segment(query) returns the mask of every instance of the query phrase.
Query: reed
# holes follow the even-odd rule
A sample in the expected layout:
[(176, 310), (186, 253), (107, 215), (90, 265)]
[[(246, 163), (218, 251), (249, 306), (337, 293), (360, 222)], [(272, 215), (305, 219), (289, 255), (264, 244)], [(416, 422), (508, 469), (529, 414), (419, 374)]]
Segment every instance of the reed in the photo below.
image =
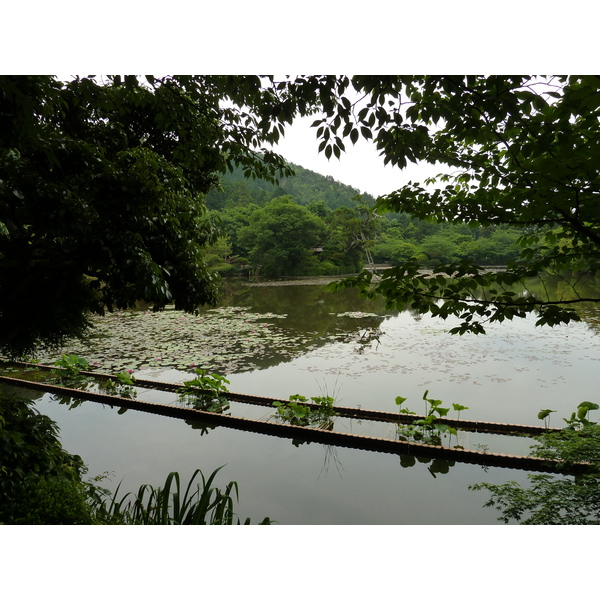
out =
[[(237, 482), (231, 480), (223, 491), (213, 485), (216, 476), (222, 467), (218, 467), (207, 479), (200, 469), (196, 470), (184, 488), (179, 473), (171, 472), (167, 477), (163, 486), (156, 488), (148, 484), (143, 484), (136, 494), (130, 492), (117, 501), (119, 487), (112, 498), (93, 497), (92, 502), (99, 520), (112, 524), (167, 525), (227, 525), (252, 524), (249, 517), (242, 523), (234, 509), (234, 505), (239, 499)], [(259, 524), (272, 524), (270, 518), (264, 518)]]

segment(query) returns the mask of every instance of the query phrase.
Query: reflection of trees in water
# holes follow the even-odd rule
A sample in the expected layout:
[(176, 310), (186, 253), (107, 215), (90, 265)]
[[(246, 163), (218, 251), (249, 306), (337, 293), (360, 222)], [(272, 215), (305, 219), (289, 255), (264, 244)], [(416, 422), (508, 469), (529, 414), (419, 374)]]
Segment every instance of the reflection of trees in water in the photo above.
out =
[(361, 332), (356, 340), (357, 346), (354, 350), (359, 354), (363, 354), (367, 348), (371, 349), (375, 343), (375, 350), (380, 344), (380, 337), (385, 334), (381, 331), (380, 327), (375, 327), (373, 328), (368, 328)]
[(435, 479), (437, 475), (449, 474), (449, 469), (455, 465), (455, 461), (446, 460), (442, 459), (425, 457), (420, 457), (415, 455), (401, 454), (399, 458), (400, 464), (402, 468), (407, 468), (416, 466), (417, 462), (424, 464), (428, 464), (428, 470)]
[[(527, 294), (542, 299), (552, 301), (571, 301), (586, 298), (598, 297), (598, 291), (600, 287), (600, 277), (592, 275), (571, 276), (569, 277), (556, 274), (548, 274), (541, 278), (526, 280), (524, 288)], [(596, 332), (600, 332), (600, 313), (596, 302), (582, 302), (575, 305), (576, 312), (587, 325)]]
[[(554, 273), (547, 273), (541, 277), (527, 279), (522, 284), (506, 287), (507, 291), (518, 292), (521, 298), (535, 298), (544, 302), (571, 302), (587, 298), (597, 298), (600, 293), (600, 276), (587, 274), (581, 275), (562, 275)], [(600, 332), (600, 314), (598, 302), (582, 302), (572, 304), (581, 319), (595, 332)], [(485, 294), (479, 290), (474, 296), (478, 299), (485, 299)]]
[[(392, 313), (385, 310), (385, 302), (380, 298), (371, 300), (361, 296), (357, 290), (347, 289), (331, 292), (324, 286), (314, 285), (289, 285), (284, 286), (263, 286), (259, 287), (241, 286), (230, 287), (223, 300), (226, 305), (237, 305), (248, 306), (253, 311), (261, 313), (273, 312), (287, 315), (285, 326), (298, 331), (311, 331), (321, 335), (333, 332), (340, 328), (340, 320), (336, 315), (340, 313), (353, 312), (375, 313), (383, 315)], [(359, 329), (362, 324), (343, 321), (345, 328)]]
[[(228, 284), (223, 302), (227, 306), (245, 306), (250, 311), (262, 314), (285, 314), (286, 318), (277, 324), (285, 331), (306, 336), (308, 341), (286, 348), (286, 355), (282, 355), (275, 350), (265, 347), (260, 354), (252, 357), (252, 369), (262, 369), (293, 360), (310, 350), (321, 347), (333, 342), (343, 343), (356, 342), (360, 345), (358, 351), (363, 352), (365, 347), (375, 342), (381, 323), (398, 311), (386, 311), (384, 302), (381, 298), (370, 300), (360, 295), (358, 291), (353, 289), (340, 290), (333, 293), (327, 290), (325, 286), (311, 285), (263, 286), (257, 287), (234, 285)], [(355, 318), (337, 315), (346, 313), (365, 313), (361, 318)]]

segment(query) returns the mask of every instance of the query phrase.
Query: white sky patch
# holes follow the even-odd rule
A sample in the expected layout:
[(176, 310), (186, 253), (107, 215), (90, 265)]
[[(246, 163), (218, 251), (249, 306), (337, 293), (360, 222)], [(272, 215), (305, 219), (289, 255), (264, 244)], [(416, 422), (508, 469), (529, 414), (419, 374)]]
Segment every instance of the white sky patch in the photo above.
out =
[(315, 115), (298, 119), (286, 129), (284, 138), (274, 149), (288, 161), (325, 176), (330, 176), (342, 183), (354, 187), (363, 193), (368, 193), (375, 197), (397, 190), (410, 181), (424, 182), (425, 178), (438, 174), (443, 168), (427, 164), (414, 165), (410, 162), (404, 170), (391, 165), (385, 165), (373, 142), (360, 138), (354, 146), (348, 138), (344, 140), (346, 150), (339, 159), (333, 156), (328, 160), (323, 153), (317, 153), (319, 143), (315, 137), (316, 129), (309, 126), (319, 117)]

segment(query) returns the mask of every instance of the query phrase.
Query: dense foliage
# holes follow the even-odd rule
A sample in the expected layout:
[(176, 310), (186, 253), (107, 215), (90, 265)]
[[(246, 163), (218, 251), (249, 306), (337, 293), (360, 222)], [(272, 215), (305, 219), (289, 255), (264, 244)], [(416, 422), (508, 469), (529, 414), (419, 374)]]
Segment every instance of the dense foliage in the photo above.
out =
[(359, 272), (366, 260), (366, 249), (374, 243), (378, 228), (373, 226), (372, 209), (375, 199), (333, 179), (292, 164), (295, 174), (281, 179), (278, 185), (258, 179), (243, 179), (240, 168), (223, 175), (219, 188), (211, 190), (204, 199), (211, 210), (211, 216), (220, 226), (224, 237), (207, 248), (207, 262), (220, 273), (246, 271), (267, 276), (332, 275)]
[(526, 488), (513, 481), (497, 485), (484, 483), (471, 486), (474, 490), (487, 490), (492, 495), (485, 505), (494, 507), (501, 512), (500, 520), (506, 523), (516, 521), (522, 524), (547, 525), (575, 525), (600, 524), (600, 425), (593, 423), (586, 423), (582, 428), (567, 427), (559, 432), (547, 433), (539, 437), (532, 452), (533, 456), (559, 461), (567, 474), (574, 464), (585, 462), (589, 463), (589, 471), (573, 475), (557, 475), (539, 474), (529, 475), (530, 487)]
[(88, 325), (86, 313), (130, 306), (142, 298), (158, 309), (171, 302), (187, 312), (216, 301), (217, 279), (204, 262), (204, 245), (216, 240), (216, 230), (201, 199), (226, 169), (241, 166), (245, 174), (275, 180), (275, 175), (292, 172), (282, 159), (261, 146), (274, 139), (260, 129), (249, 108), (261, 101), (262, 91), (259, 78), (212, 77), (76, 78), (65, 83), (46, 76), (0, 77), (0, 350), (19, 354), (33, 350), (40, 343), (58, 344), (65, 336), (80, 334)]
[(86, 471), (84, 463), (79, 456), (69, 454), (62, 447), (58, 439), (57, 425), (48, 417), (39, 413), (29, 402), (20, 398), (3, 395), (0, 399), (0, 523), (11, 524), (91, 524), (93, 520), (92, 512), (87, 502), (87, 487), (82, 481), (82, 476)]
[(323, 221), (306, 208), (297, 204), (290, 196), (281, 196), (269, 202), (264, 208), (254, 211), (250, 217), (249, 224), (239, 232), (240, 243), (252, 248), (249, 257), (254, 264), (260, 265), (267, 275), (298, 275), (303, 273), (314, 254), (313, 248), (318, 245), (325, 232)]
[[(175, 524), (204, 525), (209, 524), (230, 525), (243, 523), (234, 511), (238, 493), (237, 482), (230, 482), (223, 490), (213, 485), (219, 468), (207, 477), (198, 469), (183, 488), (178, 472), (170, 473), (162, 487), (155, 488), (149, 485), (142, 485), (136, 494), (129, 493), (118, 499), (118, 491), (112, 495), (97, 484), (103, 476), (87, 482), (82, 478), (88, 470), (81, 458), (66, 451), (59, 441), (57, 425), (48, 417), (39, 413), (32, 405), (33, 401), (4, 394), (0, 397), (0, 524), (41, 525), (138, 524), (168, 525)], [(266, 518), (259, 524), (271, 524), (270, 519)], [(252, 523), (248, 517), (243, 524)]]
[(254, 179), (245, 177), (242, 168), (235, 168), (223, 174), (218, 187), (212, 189), (205, 195), (206, 208), (219, 211), (244, 205), (253, 204), (262, 207), (269, 201), (278, 196), (287, 195), (293, 196), (298, 203), (305, 206), (311, 203), (322, 203), (331, 210), (344, 206), (352, 208), (354, 204), (354, 197), (360, 194), (364, 203), (372, 205), (376, 199), (367, 193), (362, 194), (356, 189), (336, 180), (330, 176), (324, 176), (296, 164), (288, 163), (293, 170), (293, 174), (280, 178), (277, 184), (260, 178)]
[[(422, 267), (435, 267), (444, 261), (473, 260), (483, 265), (503, 265), (519, 256), (517, 241), (522, 233), (517, 228), (506, 225), (471, 227), (463, 223), (432, 223), (401, 212), (378, 215), (373, 211), (375, 202), (373, 198), (318, 174), (293, 165), (298, 175), (288, 177), (277, 186), (260, 180), (240, 180), (238, 175), (226, 173), (223, 177), (220, 191), (207, 194), (207, 205), (212, 207), (212, 217), (220, 223), (224, 237), (208, 248), (207, 262), (221, 273), (238, 272), (241, 267), (266, 275), (334, 275), (358, 272), (371, 262), (395, 265), (414, 257)], [(291, 262), (280, 256), (287, 257), (290, 230), (305, 254), (301, 261), (299, 252)], [(269, 226), (261, 222), (265, 214), (272, 213), (272, 207), (284, 197), (287, 203), (278, 209), (286, 217), (275, 219)], [(314, 236), (306, 231), (306, 212), (305, 207), (314, 215)], [(317, 257), (310, 256), (313, 245), (322, 248)], [(219, 206), (208, 199), (218, 193)]]
[[(377, 211), (406, 213), (412, 218), (458, 225), (494, 227), (487, 243), (473, 249), (445, 233), (414, 250), (410, 236), (387, 231), (385, 254), (398, 265), (375, 282), (368, 271), (345, 282), (371, 294), (382, 293), (391, 307), (410, 303), (414, 310), (439, 316), (458, 315), (463, 321), (453, 332), (483, 332), (483, 324), (539, 312), (538, 323), (556, 324), (578, 318), (572, 305), (599, 298), (579, 296), (566, 302), (514, 292), (513, 285), (528, 275), (597, 273), (599, 264), (598, 167), (600, 163), (600, 77), (451, 76), (307, 76), (276, 81), (273, 77), (233, 76), (76, 78), (65, 83), (49, 76), (0, 78), (0, 350), (18, 355), (43, 343), (55, 344), (86, 329), (88, 312), (130, 306), (141, 298), (159, 309), (169, 302), (189, 312), (216, 300), (216, 276), (206, 261), (205, 246), (218, 242), (217, 229), (202, 200), (225, 171), (240, 168), (244, 176), (274, 182), (291, 176), (292, 168), (270, 150), (296, 116), (313, 115), (319, 150), (329, 157), (341, 156), (347, 141), (373, 140), (384, 161), (400, 168), (411, 162), (437, 163), (444, 172), (427, 183), (415, 182), (377, 200)], [(520, 230), (520, 255), (507, 255), (504, 240)], [(510, 258), (507, 270), (490, 274), (482, 267), (501, 258)], [(439, 278), (418, 274), (424, 258), (435, 263)], [(354, 251), (345, 232), (336, 240), (341, 253)], [(315, 196), (312, 212), (323, 218), (323, 200)], [(227, 247), (218, 249), (217, 264), (226, 262)], [(232, 254), (238, 254), (240, 239), (229, 239)], [(216, 208), (243, 211), (214, 200)], [(263, 210), (276, 194), (259, 205)]]
[[(538, 311), (538, 324), (555, 324), (579, 318), (570, 305), (542, 297), (520, 296), (510, 288), (519, 280), (545, 272), (566, 273), (597, 272), (599, 264), (600, 214), (597, 209), (600, 156), (600, 78), (596, 76), (566, 77), (482, 76), (379, 76), (297, 78), (272, 85), (282, 98), (294, 98), (299, 111), (318, 105), (324, 113), (313, 122), (325, 156), (340, 156), (345, 149), (344, 140), (373, 139), (385, 162), (400, 167), (422, 161), (439, 165), (447, 171), (425, 183), (415, 182), (377, 200), (380, 211), (404, 211), (418, 218), (475, 225), (507, 225), (522, 228), (520, 256), (502, 273), (486, 273), (476, 261), (466, 260), (438, 265), (437, 270), (453, 278), (429, 278), (418, 274), (418, 261), (410, 258), (383, 276), (376, 286), (367, 272), (346, 285), (356, 285), (367, 293), (382, 293), (392, 306), (410, 301), (415, 310), (444, 318), (452, 314), (462, 318), (462, 322), (453, 332), (484, 332), (484, 322), (500, 321)], [(600, 299), (579, 297), (571, 303)]]
[(374, 222), (372, 210), (363, 203), (360, 195), (355, 195), (352, 209), (344, 206), (331, 211), (323, 202), (312, 202), (305, 206), (299, 203), (291, 195), (276, 196), (262, 207), (255, 204), (244, 205), (222, 210), (214, 215), (218, 219), (225, 237), (221, 244), (209, 247), (209, 257), (220, 251), (222, 260), (217, 268), (222, 272), (232, 269), (251, 269), (251, 273), (269, 276), (329, 275), (359, 272), (363, 265), (368, 248), (374, 244), (378, 228)]

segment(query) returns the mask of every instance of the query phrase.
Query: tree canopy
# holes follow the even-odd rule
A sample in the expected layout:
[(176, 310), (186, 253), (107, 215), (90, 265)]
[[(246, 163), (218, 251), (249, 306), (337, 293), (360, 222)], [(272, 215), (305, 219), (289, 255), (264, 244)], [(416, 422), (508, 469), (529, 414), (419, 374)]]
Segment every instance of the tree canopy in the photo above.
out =
[(313, 258), (313, 248), (320, 244), (325, 231), (325, 226), (321, 219), (302, 206), (296, 203), (291, 196), (285, 195), (273, 199), (262, 208), (257, 209), (251, 214), (248, 225), (240, 230), (240, 237), (243, 243), (251, 248), (250, 257), (253, 263), (262, 267), (264, 273), (271, 276), (302, 274), (302, 267)]
[(80, 334), (88, 326), (86, 314), (146, 300), (159, 309), (169, 302), (189, 312), (216, 300), (216, 278), (204, 262), (204, 247), (217, 239), (217, 230), (206, 211), (203, 198), (225, 170), (241, 167), (245, 176), (274, 181), (293, 172), (281, 157), (270, 150), (296, 116), (313, 115), (318, 147), (328, 158), (341, 156), (347, 142), (372, 139), (385, 162), (403, 169), (409, 162), (439, 164), (444, 173), (428, 182), (415, 182), (377, 200), (378, 211), (404, 211), (417, 218), (485, 226), (502, 224), (522, 228), (521, 253), (503, 272), (490, 273), (471, 260), (438, 265), (436, 278), (419, 274), (419, 262), (411, 256), (376, 280), (367, 272), (344, 282), (371, 294), (383, 293), (391, 306), (411, 305), (417, 312), (462, 318), (455, 332), (481, 332), (485, 323), (538, 312), (538, 323), (556, 324), (578, 318), (572, 304), (600, 298), (577, 297), (569, 303), (517, 292), (511, 287), (523, 278), (550, 271), (562, 274), (597, 272), (599, 263), (600, 219), (598, 208), (600, 149), (600, 77), (451, 76), (309, 76), (282, 79), (250, 76), (84, 77), (62, 82), (52, 77), (0, 77), (0, 350), (15, 353), (31, 352), (39, 343), (59, 343), (66, 336)]
[(525, 277), (548, 272), (562, 274), (597, 273), (599, 264), (600, 220), (599, 200), (600, 134), (600, 78), (596, 76), (527, 77), (523, 76), (361, 76), (301, 78), (276, 86), (281, 93), (300, 96), (299, 110), (314, 101), (324, 113), (313, 122), (320, 143), (319, 150), (329, 156), (340, 156), (345, 149), (344, 139), (355, 143), (361, 136), (374, 142), (384, 161), (403, 169), (409, 162), (439, 164), (445, 171), (426, 182), (414, 182), (377, 200), (379, 211), (404, 211), (417, 218), (482, 225), (506, 224), (522, 228), (520, 256), (502, 272), (490, 273), (470, 260), (438, 265), (438, 278), (419, 274), (417, 261), (411, 258), (384, 274), (377, 283), (367, 271), (342, 285), (355, 285), (370, 294), (383, 293), (391, 306), (410, 303), (415, 310), (443, 317), (458, 315), (462, 322), (452, 332), (484, 332), (483, 324), (538, 312), (538, 324), (557, 324), (579, 318), (571, 305), (588, 300), (600, 301), (600, 297), (578, 297), (567, 302), (522, 294), (511, 287)]
[(28, 353), (41, 343), (57, 344), (67, 336), (79, 335), (88, 327), (87, 314), (131, 306), (138, 300), (146, 300), (158, 309), (169, 303), (189, 312), (216, 300), (216, 277), (204, 263), (203, 247), (216, 239), (217, 232), (204, 207), (201, 196), (217, 183), (221, 172), (239, 165), (247, 175), (275, 181), (276, 175), (292, 173), (284, 161), (265, 146), (276, 138), (260, 127), (252, 107), (261, 101), (264, 92), (258, 77), (77, 78), (63, 83), (52, 77), (6, 77), (0, 77), (0, 349), (10, 353)]

